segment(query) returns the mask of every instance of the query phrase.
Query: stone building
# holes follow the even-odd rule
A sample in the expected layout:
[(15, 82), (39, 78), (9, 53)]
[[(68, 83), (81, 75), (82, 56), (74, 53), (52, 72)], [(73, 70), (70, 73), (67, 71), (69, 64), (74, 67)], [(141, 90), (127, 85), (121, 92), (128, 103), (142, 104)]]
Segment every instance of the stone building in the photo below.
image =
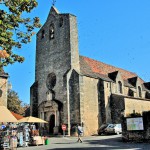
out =
[(91, 135), (97, 133), (97, 130), (102, 123), (120, 122), (119, 118), (122, 114), (127, 115), (128, 113), (141, 112), (144, 110), (150, 110), (150, 82), (146, 83), (134, 73), (88, 58), (83, 56), (79, 56), (78, 47), (78, 36), (76, 16), (69, 14), (65, 14), (59, 13), (55, 7), (52, 7), (45, 23), (37, 34), (36, 49), (36, 57), (35, 80), (34, 84), (30, 87), (31, 97), (31, 113), (33, 116), (37, 116), (49, 122), (47, 125), (41, 125), (46, 127), (47, 131), (51, 134), (58, 134), (61, 130), (61, 124), (67, 124), (67, 132), (69, 136), (72, 132), (73, 126), (80, 123), (84, 126), (84, 135)]
[(7, 108), (7, 96), (8, 82), (8, 74), (3, 71), (3, 69), (1, 69), (0, 72), (0, 106), (6, 106)]

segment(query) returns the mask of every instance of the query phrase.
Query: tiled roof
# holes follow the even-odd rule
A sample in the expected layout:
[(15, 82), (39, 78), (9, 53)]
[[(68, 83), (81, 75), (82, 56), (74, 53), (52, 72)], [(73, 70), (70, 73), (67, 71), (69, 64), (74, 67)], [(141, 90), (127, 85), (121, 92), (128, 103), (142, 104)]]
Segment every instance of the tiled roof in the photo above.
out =
[[(134, 73), (120, 68), (109, 65), (99, 61), (94, 60), (90, 58), (82, 56), (80, 56), (80, 69), (82, 74), (96, 74), (102, 76), (106, 77), (105, 78), (110, 80), (108, 76), (108, 74), (114, 72), (119, 71), (123, 79), (123, 80), (127, 80), (128, 78), (132, 78), (137, 76), (138, 75)], [(140, 78), (141, 82), (142, 84), (143, 82), (142, 78), (141, 80)]]
[(24, 118), (24, 117), (20, 115), (13, 112), (11, 112), (14, 117), (18, 120)]

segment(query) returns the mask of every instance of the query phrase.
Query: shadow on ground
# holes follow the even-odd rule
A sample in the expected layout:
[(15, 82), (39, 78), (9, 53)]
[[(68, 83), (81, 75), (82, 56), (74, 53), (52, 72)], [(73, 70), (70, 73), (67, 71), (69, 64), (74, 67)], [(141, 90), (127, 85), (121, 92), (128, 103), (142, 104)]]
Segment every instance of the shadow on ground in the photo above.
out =
[[(121, 150), (125, 149), (128, 150), (126, 149), (135, 150), (150, 150), (150, 144), (146, 143), (139, 143), (127, 142), (123, 142), (121, 138), (122, 137), (118, 137), (116, 138), (106, 139), (92, 140), (94, 139), (90, 140), (84, 140), (83, 143), (71, 142), (68, 141), (68, 143), (64, 142), (66, 143), (54, 143), (57, 144), (68, 144), (67, 149), (66, 147), (64, 148), (55, 148), (52, 150), (99, 150), (97, 149), (102, 150)], [(70, 144), (74, 144), (77, 143), (77, 147), (74, 147), (68, 145)], [(89, 145), (89, 147), (86, 146), (88, 145), (84, 145), (82, 147), (82, 144), (84, 144), (85, 143)], [(81, 144), (81, 147), (80, 146), (79, 144)], [(46, 150), (51, 150), (49, 149), (48, 149)]]

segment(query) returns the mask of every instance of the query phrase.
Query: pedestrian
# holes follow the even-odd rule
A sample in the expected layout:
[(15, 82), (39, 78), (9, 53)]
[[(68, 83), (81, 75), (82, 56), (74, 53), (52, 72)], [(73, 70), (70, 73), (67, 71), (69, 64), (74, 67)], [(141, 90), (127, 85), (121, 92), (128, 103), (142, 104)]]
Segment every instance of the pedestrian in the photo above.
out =
[(83, 132), (83, 131), (82, 127), (78, 124), (77, 123), (77, 128), (78, 138), (77, 142), (78, 142), (82, 143), (81, 136)]

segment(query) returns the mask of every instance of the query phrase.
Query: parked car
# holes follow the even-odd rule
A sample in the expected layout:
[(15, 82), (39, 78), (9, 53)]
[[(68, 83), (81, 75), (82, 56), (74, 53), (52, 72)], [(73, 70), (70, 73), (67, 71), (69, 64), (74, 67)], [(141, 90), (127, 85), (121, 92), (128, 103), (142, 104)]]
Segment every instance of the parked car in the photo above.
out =
[(104, 130), (105, 133), (108, 134), (118, 134), (122, 133), (122, 129), (121, 124), (109, 124)]
[(104, 134), (118, 134), (122, 133), (122, 129), (121, 124), (104, 124), (98, 129), (98, 133), (99, 135)]
[(105, 130), (106, 127), (107, 129), (108, 124), (102, 124), (98, 130), (98, 135), (104, 134), (105, 133), (104, 129)]

